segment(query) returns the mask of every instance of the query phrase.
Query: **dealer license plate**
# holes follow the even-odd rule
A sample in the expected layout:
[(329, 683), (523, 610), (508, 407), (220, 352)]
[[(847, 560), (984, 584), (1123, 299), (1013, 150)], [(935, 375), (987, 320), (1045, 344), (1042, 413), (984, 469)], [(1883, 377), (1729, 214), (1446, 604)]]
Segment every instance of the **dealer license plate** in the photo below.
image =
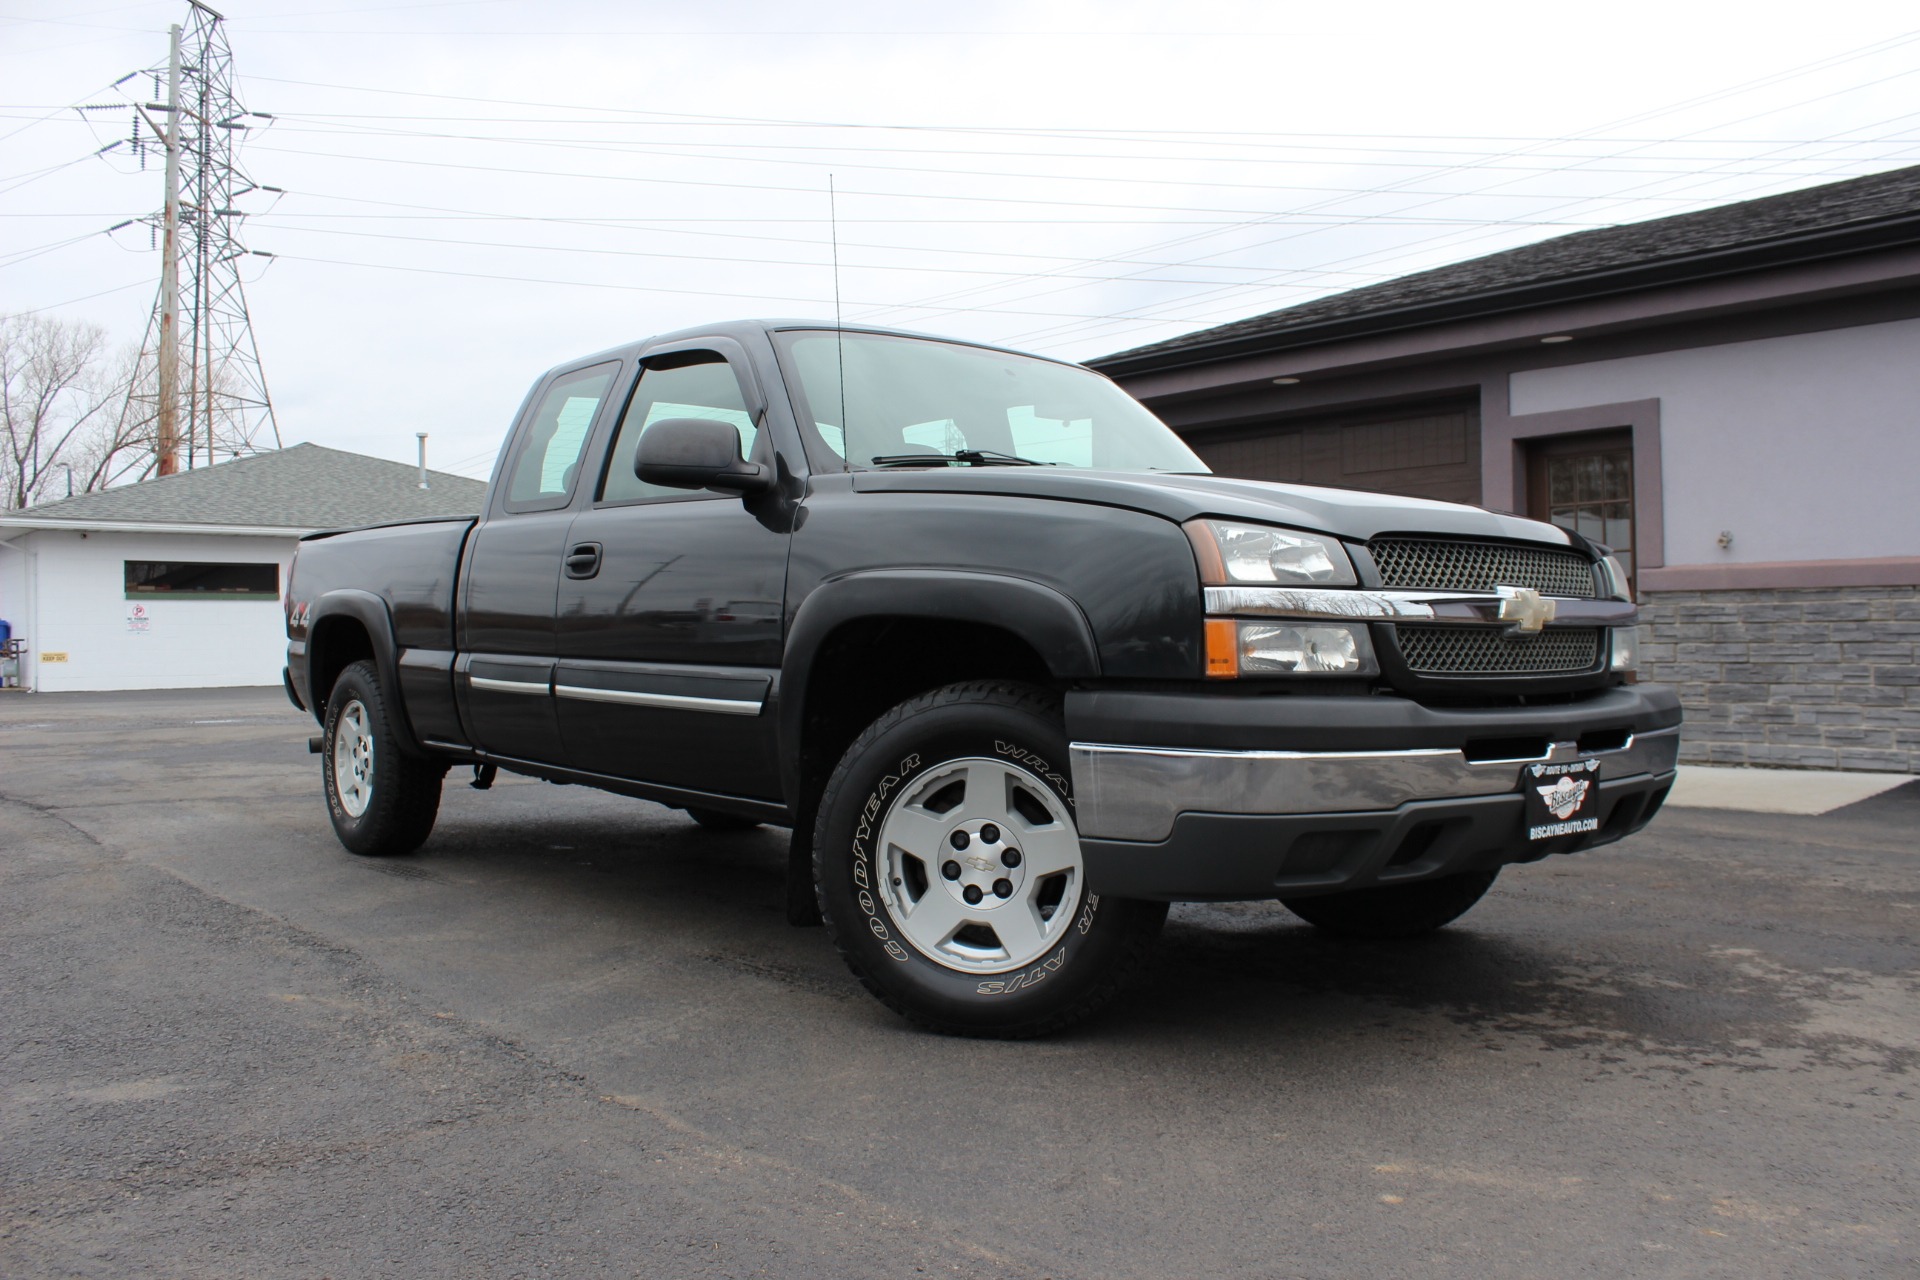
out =
[(1524, 799), (1528, 840), (1538, 841), (1596, 832), (1599, 827), (1597, 796), (1599, 761), (1590, 757), (1568, 762), (1531, 764), (1521, 771), (1521, 787)]

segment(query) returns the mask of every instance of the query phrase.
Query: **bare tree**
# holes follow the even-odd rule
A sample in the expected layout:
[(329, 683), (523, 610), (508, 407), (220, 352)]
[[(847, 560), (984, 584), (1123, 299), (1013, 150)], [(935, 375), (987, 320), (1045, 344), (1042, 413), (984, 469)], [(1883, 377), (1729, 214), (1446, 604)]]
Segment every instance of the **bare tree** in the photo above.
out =
[(131, 353), (117, 354), (109, 350), (104, 330), (94, 325), (35, 315), (0, 315), (0, 508), (16, 508), (64, 496), (70, 476), (74, 493), (94, 491), (142, 470), (150, 461), (144, 427), (129, 422), (124, 409), (134, 364)]

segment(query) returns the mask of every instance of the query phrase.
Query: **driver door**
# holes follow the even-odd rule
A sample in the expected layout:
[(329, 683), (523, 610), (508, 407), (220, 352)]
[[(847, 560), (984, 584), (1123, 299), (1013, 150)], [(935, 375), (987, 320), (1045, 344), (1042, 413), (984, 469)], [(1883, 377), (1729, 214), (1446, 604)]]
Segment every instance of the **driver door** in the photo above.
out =
[(745, 496), (667, 488), (640, 481), (633, 472), (640, 438), (654, 421), (692, 417), (731, 422), (740, 433), (743, 456), (772, 463), (775, 459), (753, 373), (735, 344), (714, 338), (709, 344), (649, 354), (599, 471), (592, 505), (575, 517), (567, 537), (568, 564), (559, 582), (556, 705), (566, 750), (576, 768), (667, 786), (773, 800), (781, 798), (772, 698), (782, 654), (783, 612), (791, 507), (778, 491)]

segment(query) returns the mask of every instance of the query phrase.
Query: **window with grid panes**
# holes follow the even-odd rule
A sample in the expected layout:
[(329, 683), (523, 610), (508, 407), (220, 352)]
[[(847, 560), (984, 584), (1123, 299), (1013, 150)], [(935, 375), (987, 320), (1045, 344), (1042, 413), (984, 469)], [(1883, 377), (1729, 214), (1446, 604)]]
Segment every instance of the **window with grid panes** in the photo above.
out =
[(1530, 514), (1575, 532), (1613, 550), (1632, 581), (1635, 576), (1634, 547), (1633, 466), (1630, 438), (1624, 431), (1536, 442), (1530, 451)]

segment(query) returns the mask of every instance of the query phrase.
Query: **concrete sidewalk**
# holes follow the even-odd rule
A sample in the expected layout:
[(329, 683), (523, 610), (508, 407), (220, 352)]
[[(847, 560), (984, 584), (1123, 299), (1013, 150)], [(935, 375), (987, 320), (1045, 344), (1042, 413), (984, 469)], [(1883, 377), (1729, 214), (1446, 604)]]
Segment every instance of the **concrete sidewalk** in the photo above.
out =
[(1673, 807), (1738, 810), (1763, 813), (1818, 815), (1853, 804), (1916, 780), (1915, 774), (1721, 767), (1682, 765), (1666, 805)]

